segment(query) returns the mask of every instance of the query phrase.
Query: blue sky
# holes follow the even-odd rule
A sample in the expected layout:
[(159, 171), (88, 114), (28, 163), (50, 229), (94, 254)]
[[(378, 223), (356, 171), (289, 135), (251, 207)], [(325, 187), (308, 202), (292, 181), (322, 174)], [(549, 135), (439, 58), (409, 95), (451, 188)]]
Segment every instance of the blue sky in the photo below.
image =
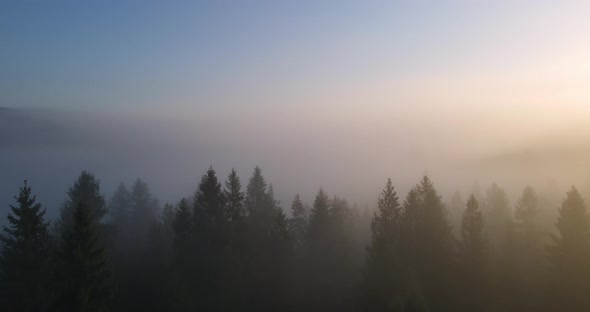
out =
[[(490, 81), (480, 81), (488, 75), (526, 76), (523, 81), (534, 81), (534, 70), (554, 61), (583, 54), (589, 47), (583, 42), (589, 33), (588, 6), (582, 2), (513, 1), (209, 1), (6, 1), (0, 2), (0, 35), (2, 42), (0, 53), (0, 102), (2, 106), (76, 109), (90, 111), (107, 111), (164, 113), (173, 108), (208, 114), (236, 109), (246, 112), (281, 106), (286, 113), (301, 105), (312, 105), (330, 109), (339, 105), (376, 108), (386, 104), (367, 103), (364, 99), (378, 98), (401, 107), (421, 105), (445, 107), (463, 101), (458, 90), (446, 97), (443, 93), (438, 102), (422, 98), (423, 93), (440, 94), (446, 83), (477, 82), (470, 89), (486, 88), (494, 102), (506, 101), (500, 95), (507, 90), (490, 91)], [(390, 94), (385, 90), (411, 89), (414, 94)], [(577, 60), (553, 67), (575, 67)], [(464, 102), (478, 102), (477, 97)]]

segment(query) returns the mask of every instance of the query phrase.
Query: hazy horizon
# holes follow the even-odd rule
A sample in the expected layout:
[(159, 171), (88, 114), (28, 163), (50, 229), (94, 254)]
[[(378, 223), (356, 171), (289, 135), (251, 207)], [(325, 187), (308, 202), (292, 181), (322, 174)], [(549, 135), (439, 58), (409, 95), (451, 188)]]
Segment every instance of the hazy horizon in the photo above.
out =
[[(74, 1), (7, 1), (0, 11), (0, 34), (4, 40), (0, 55), (0, 106), (26, 111), (73, 133), (67, 149), (42, 142), (43, 136), (23, 145), (44, 144), (36, 159), (6, 135), (0, 145), (11, 171), (18, 172), (24, 161), (44, 162), (54, 177), (66, 169), (62, 188), (82, 169), (94, 171), (112, 190), (118, 181), (143, 176), (166, 201), (192, 191), (201, 175), (211, 164), (223, 176), (234, 166), (246, 180), (256, 164), (263, 168), (284, 203), (299, 191), (310, 199), (318, 186), (361, 203), (374, 201), (383, 182), (390, 175), (401, 188), (409, 188), (428, 172), (449, 194), (456, 189), (467, 191), (476, 180), (485, 185), (494, 180), (518, 189), (527, 184), (545, 185), (550, 180), (562, 189), (589, 181), (590, 131), (588, 124), (590, 92), (586, 86), (590, 73), (588, 4), (582, 1), (518, 1), (416, 1), (316, 1), (178, 2), (171, 6), (159, 1)], [(26, 174), (1, 179), (11, 195)], [(55, 158), (69, 152), (65, 164), (47, 162), (45, 152)], [(167, 189), (168, 179), (181, 174), (176, 190)], [(3, 124), (3, 132), (11, 134), (18, 125)], [(141, 164), (128, 165), (138, 157)]]

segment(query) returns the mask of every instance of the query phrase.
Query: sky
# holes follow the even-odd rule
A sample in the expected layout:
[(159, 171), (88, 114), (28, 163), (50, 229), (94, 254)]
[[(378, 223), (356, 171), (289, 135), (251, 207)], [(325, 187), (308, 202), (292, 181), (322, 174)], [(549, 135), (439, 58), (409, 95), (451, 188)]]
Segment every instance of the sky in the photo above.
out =
[[(144, 123), (130, 132), (145, 133), (136, 129), (153, 128), (146, 133), (162, 142), (177, 138), (180, 146), (194, 145), (195, 167), (204, 168), (211, 164), (226, 168), (237, 166), (245, 171), (259, 164), (284, 185), (296, 175), (296, 186), (310, 191), (321, 184), (332, 185), (344, 194), (354, 188), (350, 185), (337, 187), (338, 182), (359, 178), (364, 184), (363, 190), (376, 188), (390, 174), (402, 180), (428, 173), (453, 174), (457, 167), (449, 163), (478, 159), (512, 159), (510, 155), (540, 145), (551, 145), (553, 141), (582, 141), (590, 147), (590, 39), (590, 1), (376, 1), (308, 0), (296, 1), (266, 0), (216, 1), (0, 0), (0, 107), (87, 114), (108, 120), (128, 118)], [(114, 134), (97, 131), (103, 142)], [(174, 172), (184, 172), (189, 160), (185, 160)], [(589, 172), (590, 168), (577, 168), (572, 171)]]
[[(443, 131), (471, 131), (476, 128), (501, 126), (504, 130), (486, 137), (493, 141), (503, 140), (507, 132), (524, 131), (521, 140), (564, 126), (584, 123), (590, 113), (588, 82), (590, 78), (590, 19), (590, 3), (582, 1), (283, 1), (278, 0), (206, 1), (108, 1), (104, 0), (66, 1), (25, 1), (0, 1), (0, 35), (3, 39), (0, 55), (0, 106), (47, 108), (171, 118), (200, 122), (228, 120), (249, 130), (255, 124), (270, 128), (297, 128), (302, 122), (315, 127), (344, 128), (355, 122), (355, 128), (386, 124), (392, 120), (411, 121)], [(525, 119), (530, 132), (521, 126)]]
[(333, 109), (343, 106), (343, 113), (356, 115), (359, 110), (382, 109), (395, 113), (395, 108), (407, 110), (416, 105), (443, 110), (469, 110), (471, 106), (515, 107), (518, 112), (540, 104), (553, 112), (556, 104), (581, 108), (587, 106), (588, 94), (584, 89), (590, 69), (588, 37), (590, 33), (590, 5), (581, 1), (295, 1), (138, 1), (81, 0), (77, 1), (0, 1), (0, 34), (2, 38), (0, 83), (1, 102), (10, 107), (41, 107), (104, 111), (144, 112), (154, 114), (167, 114), (178, 108), (192, 113), (237, 111), (258, 113), (269, 108), (290, 112), (301, 106)]

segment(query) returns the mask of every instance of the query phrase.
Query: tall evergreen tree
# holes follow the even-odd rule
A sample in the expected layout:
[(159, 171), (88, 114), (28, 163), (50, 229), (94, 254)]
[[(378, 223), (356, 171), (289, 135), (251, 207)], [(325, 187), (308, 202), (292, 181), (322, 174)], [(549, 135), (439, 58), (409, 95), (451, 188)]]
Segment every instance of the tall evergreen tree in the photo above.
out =
[(590, 243), (590, 218), (584, 201), (576, 188), (572, 187), (563, 201), (559, 210), (559, 215), (556, 225), (559, 234), (553, 237), (553, 243), (548, 247), (550, 264), (550, 281), (546, 299), (546, 311), (590, 311), (590, 298), (588, 294), (590, 287)]
[(229, 216), (224, 206), (224, 200), (225, 200), (221, 185), (218, 181), (215, 171), (210, 167), (206, 174), (202, 178), (195, 196), (194, 209), (194, 216), (206, 222), (208, 227), (220, 226), (226, 223)]
[(288, 221), (286, 216), (282, 209), (278, 208), (272, 228), (271, 235), (273, 242), (271, 246), (275, 249), (274, 253), (280, 256), (286, 256), (290, 254), (291, 240), (292, 238), (288, 228)]
[(454, 239), (446, 216), (445, 207), (440, 196), (429, 178), (425, 176), (417, 186), (409, 193), (404, 206), (404, 222), (409, 222), (405, 226), (408, 242), (405, 247), (410, 251), (407, 256), (411, 258), (412, 262), (408, 268), (413, 277), (410, 282), (415, 289), (410, 291), (415, 292), (426, 299), (431, 308), (444, 309), (453, 309), (452, 297), (453, 281), (451, 274), (454, 264)]
[(175, 311), (182, 311), (193, 310), (198, 307), (198, 300), (195, 295), (194, 281), (198, 280), (200, 277), (195, 266), (197, 259), (196, 241), (195, 236), (196, 231), (189, 201), (183, 197), (176, 206), (175, 217), (173, 222), (174, 238), (173, 242), (174, 262), (173, 269), (174, 277), (172, 281), (173, 286), (171, 286), (173, 307)]
[(131, 207), (132, 209), (132, 201), (131, 194), (127, 188), (124, 183), (120, 183), (120, 184), (111, 198), (109, 210), (111, 215), (113, 225), (114, 225), (119, 235), (119, 239), (126, 236), (128, 229), (129, 230)]
[(308, 240), (314, 240), (321, 239), (328, 230), (329, 229), (330, 213), (330, 206), (331, 204), (330, 199), (324, 190), (320, 188), (314, 200), (314, 203), (310, 213), (308, 232)]
[[(451, 198), (450, 202), (448, 203), (449, 219), (454, 230), (454, 234), (460, 237), (461, 236), (460, 229), (461, 229), (462, 217), (465, 209), (466, 203), (463, 198), (460, 192), (456, 191)], [(475, 199), (479, 202), (477, 198)]]
[(466, 208), (463, 214), (461, 226), (460, 262), (461, 290), (463, 297), (461, 304), (461, 310), (466, 311), (481, 311), (485, 309), (486, 305), (485, 294), (487, 293), (485, 275), (485, 253), (487, 240), (483, 231), (484, 219), (477, 200), (472, 194), (467, 201)]
[(508, 285), (504, 287), (506, 295), (506, 302), (505, 309), (521, 311), (537, 311), (542, 308), (542, 303), (539, 299), (544, 287), (545, 274), (547, 265), (543, 248), (543, 235), (538, 228), (536, 217), (538, 213), (537, 204), (538, 200), (536, 193), (532, 187), (526, 186), (516, 205), (514, 221), (509, 226), (503, 247), (502, 264), (504, 272), (503, 280)]
[(222, 190), (221, 185), (218, 181), (215, 171), (210, 167), (206, 173), (202, 178), (195, 195), (193, 217), (196, 234), (196, 248), (198, 252), (198, 258), (194, 259), (196, 268), (199, 276), (199, 280), (195, 282), (198, 288), (198, 293), (203, 297), (200, 297), (202, 306), (211, 311), (221, 308), (222, 296), (223, 295), (222, 288), (225, 282), (222, 278), (227, 259), (225, 256), (225, 251), (228, 245), (228, 221), (229, 215), (226, 211), (224, 195)]
[(528, 231), (532, 231), (535, 223), (535, 218), (538, 214), (538, 210), (537, 206), (538, 202), (537, 196), (535, 190), (531, 186), (527, 186), (523, 191), (521, 197), (517, 203), (515, 213), (515, 220), (521, 223), (524, 228)]
[(177, 267), (187, 267), (183, 264), (190, 262), (190, 254), (193, 247), (193, 243), (194, 227), (192, 215), (188, 203), (186, 199), (182, 199), (177, 205), (175, 216), (174, 224), (173, 224), (175, 236), (174, 243), (174, 247), (177, 261), (178, 261)]
[(512, 296), (519, 293), (519, 287), (507, 282), (513, 278), (512, 273), (512, 265), (510, 257), (513, 253), (508, 251), (513, 250), (512, 244), (514, 240), (514, 226), (512, 218), (513, 212), (509, 205), (508, 197), (505, 191), (495, 183), (492, 183), (486, 192), (486, 196), (483, 207), (484, 219), (486, 220), (484, 224), (484, 230), (488, 238), (488, 255), (493, 265), (490, 277), (493, 310), (511, 310)]
[(228, 218), (228, 249), (226, 259), (227, 262), (224, 274), (224, 278), (228, 287), (225, 287), (226, 299), (225, 309), (230, 310), (238, 310), (243, 302), (244, 290), (248, 285), (244, 280), (247, 275), (247, 263), (245, 255), (247, 254), (249, 245), (246, 219), (248, 215), (244, 203), (245, 195), (242, 189), (240, 179), (236, 171), (232, 169), (227, 178), (223, 192), (225, 199), (225, 207)]
[(468, 200), (466, 205), (467, 207), (463, 214), (461, 228), (461, 236), (462, 240), (461, 247), (461, 253), (464, 263), (466, 262), (473, 263), (476, 267), (482, 264), (484, 250), (486, 242), (486, 238), (483, 229), (484, 219), (477, 200), (472, 194)]
[(109, 284), (110, 273), (103, 248), (99, 246), (98, 235), (96, 229), (96, 225), (93, 220), (92, 212), (83, 202), (79, 202), (73, 216), (72, 228), (63, 236), (64, 244), (63, 249), (60, 253), (60, 280), (61, 284), (59, 300), (57, 306), (59, 311), (108, 311), (112, 294), (112, 290)]
[(307, 226), (307, 218), (305, 209), (302, 201), (299, 194), (296, 194), (292, 202), (291, 207), (291, 217), (289, 220), (289, 232), (291, 233), (295, 247), (299, 249), (303, 246), (305, 239), (305, 234)]
[(298, 193), (294, 198), (291, 204), (291, 217), (288, 221), (288, 231), (292, 240), (293, 256), (291, 260), (291, 274), (290, 278), (291, 292), (288, 302), (292, 303), (291, 307), (298, 308), (304, 308), (301, 304), (305, 299), (304, 285), (306, 281), (305, 268), (303, 261), (306, 254), (305, 246), (308, 220), (305, 207)]
[(262, 174), (262, 170), (257, 166), (254, 170), (246, 189), (245, 206), (248, 212), (251, 226), (257, 229), (255, 230), (266, 234), (267, 236), (274, 219), (275, 209), (275, 205), (274, 201), (270, 199), (268, 191), (268, 185)]
[[(121, 310), (136, 309), (142, 310), (159, 307), (160, 289), (160, 284), (159, 280), (163, 279), (163, 266), (166, 262), (162, 254), (166, 250), (164, 233), (160, 219), (157, 199), (153, 196), (147, 183), (137, 178), (130, 191), (120, 186), (115, 193), (111, 205), (114, 215), (119, 217), (112, 220), (116, 227), (115, 246), (113, 250), (107, 249), (112, 255), (112, 273), (119, 285), (118, 289), (119, 299), (116, 308)], [(145, 272), (150, 272), (147, 279)]]
[(75, 182), (69, 189), (67, 193), (68, 197), (61, 208), (61, 217), (57, 224), (58, 230), (62, 235), (68, 232), (73, 222), (73, 216), (74, 212), (77, 208), (77, 205), (81, 202), (88, 207), (90, 215), (91, 222), (98, 224), (107, 212), (104, 195), (100, 192), (100, 182), (93, 173), (86, 171), (82, 171), (80, 175)]
[(392, 311), (400, 310), (403, 293), (403, 269), (400, 262), (401, 258), (401, 206), (390, 178), (389, 177), (378, 201), (378, 211), (374, 213), (371, 223), (372, 240), (370, 245), (367, 249), (368, 254), (367, 258), (366, 285), (368, 294), (366, 304), (367, 310)]
[(494, 183), (487, 189), (485, 204), (485, 212), (484, 212), (486, 221), (485, 226), (485, 230), (489, 238), (489, 242), (494, 249), (496, 256), (506, 239), (506, 232), (512, 221), (512, 212), (509, 205), (509, 201), (506, 192), (495, 183)]
[(330, 297), (333, 293), (334, 286), (330, 278), (331, 274), (328, 273), (332, 264), (332, 256), (329, 250), (330, 246), (333, 242), (330, 236), (330, 199), (324, 190), (320, 188), (317, 193), (310, 214), (306, 242), (305, 267), (306, 282), (302, 285), (306, 304), (306, 306), (298, 308), (300, 310), (317, 311), (334, 309), (333, 303), (334, 298)]
[(7, 235), (0, 235), (0, 241), (4, 244), (0, 256), (0, 280), (2, 284), (0, 299), (0, 306), (6, 311), (42, 311), (46, 310), (51, 299), (49, 286), (51, 269), (50, 254), (50, 238), (48, 228), (48, 223), (44, 222), (45, 211), (32, 193), (26, 180), (20, 190), (19, 195), (15, 197), (17, 205), (10, 205), (11, 212), (7, 215), (9, 226), (2, 227)]
[(276, 310), (283, 308), (286, 310), (291, 310), (293, 306), (289, 299), (292, 297), (290, 293), (291, 287), (291, 275), (292, 269), (291, 262), (293, 254), (292, 251), (292, 237), (288, 227), (288, 220), (285, 214), (281, 208), (277, 207), (270, 235), (271, 236), (270, 245), (270, 254), (274, 259), (271, 265), (268, 269), (269, 285), (266, 290), (269, 297), (267, 306)]
[(300, 309), (319, 311), (331, 310), (346, 311), (352, 309), (352, 286), (359, 281), (360, 275), (358, 268), (360, 264), (356, 262), (354, 240), (350, 238), (354, 231), (352, 219), (352, 213), (348, 204), (345, 200), (336, 197), (332, 201), (321, 187), (316, 196), (311, 210), (305, 248), (305, 267), (306, 272), (305, 297), (308, 305)]
[(140, 249), (145, 248), (147, 243), (149, 230), (156, 220), (157, 219), (159, 207), (158, 200), (153, 196), (147, 183), (137, 178), (131, 190), (131, 207), (130, 214), (129, 231), (132, 235), (133, 244)]
[(409, 245), (405, 248), (409, 250), (410, 246), (413, 232), (416, 228), (418, 217), (420, 210), (420, 196), (416, 186), (409, 191), (404, 200), (402, 208), (402, 227), (403, 235), (405, 238), (404, 245)]
[(236, 171), (232, 169), (225, 183), (224, 196), (225, 194), (227, 208), (227, 212), (229, 215), (229, 219), (233, 221), (242, 221), (246, 214), (244, 210), (243, 203), (245, 195), (241, 190), (241, 183)]
[(267, 183), (260, 168), (256, 166), (247, 186), (244, 205), (248, 213), (247, 220), (247, 242), (248, 250), (245, 256), (246, 267), (244, 277), (247, 282), (241, 300), (242, 304), (250, 307), (254, 310), (273, 310), (285, 308), (277, 305), (278, 301), (270, 296), (257, 296), (256, 294), (263, 293), (274, 294), (279, 290), (276, 276), (278, 268), (282, 267), (281, 261), (277, 261), (279, 257), (272, 252), (280, 247), (276, 245), (281, 241), (276, 235), (282, 227), (281, 210), (278, 206), (278, 202), (274, 198), (272, 189)]
[(175, 218), (175, 207), (169, 203), (166, 203), (163, 208), (162, 211), (161, 217), (164, 228), (171, 231), (173, 230), (173, 225)]

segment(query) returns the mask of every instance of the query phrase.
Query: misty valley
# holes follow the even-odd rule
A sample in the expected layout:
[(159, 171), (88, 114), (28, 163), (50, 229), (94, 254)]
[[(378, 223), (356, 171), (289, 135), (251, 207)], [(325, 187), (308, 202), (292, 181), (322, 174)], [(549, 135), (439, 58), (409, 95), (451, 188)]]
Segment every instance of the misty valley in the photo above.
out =
[(242, 312), (590, 312), (590, 0), (471, 0), (0, 0), (0, 312)]

